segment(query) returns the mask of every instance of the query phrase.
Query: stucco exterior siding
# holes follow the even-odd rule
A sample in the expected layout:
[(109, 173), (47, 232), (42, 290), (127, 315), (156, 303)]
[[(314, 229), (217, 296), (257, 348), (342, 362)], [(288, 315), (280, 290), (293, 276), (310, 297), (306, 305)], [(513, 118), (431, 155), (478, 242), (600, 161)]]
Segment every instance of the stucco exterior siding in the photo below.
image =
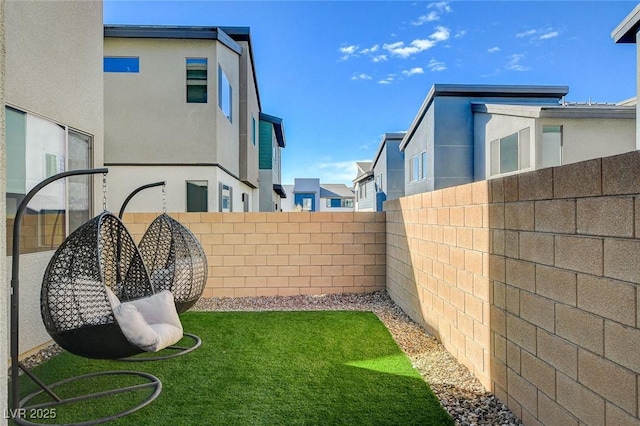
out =
[(240, 90), (239, 102), (240, 106), (239, 128), (240, 142), (239, 173), (241, 180), (254, 187), (258, 187), (259, 183), (258, 175), (259, 135), (259, 121), (260, 107), (256, 90), (257, 83), (254, 79), (254, 72), (252, 62), (250, 59), (250, 46), (248, 42), (242, 41), (238, 43), (246, 53), (240, 56), (239, 84)]
[(609, 156), (624, 153), (635, 150), (635, 120), (631, 119), (554, 119), (546, 118), (541, 120), (536, 129), (536, 140), (542, 141), (542, 126), (547, 125), (563, 125), (562, 164), (569, 164), (595, 158)]
[[(116, 213), (120, 210), (122, 204), (131, 191), (142, 185), (160, 181), (166, 181), (166, 207), (168, 211), (186, 211), (186, 181), (208, 181), (208, 212), (219, 212), (219, 192), (218, 183), (220, 182), (232, 188), (232, 207), (234, 212), (243, 212), (242, 193), (250, 194), (250, 207), (255, 210), (258, 200), (252, 197), (252, 189), (218, 167), (214, 166), (196, 166), (181, 165), (177, 166), (110, 166), (108, 177), (108, 192), (107, 209)], [(153, 188), (138, 193), (130, 202), (127, 207), (126, 212), (150, 212), (162, 210), (162, 188)]]
[[(474, 134), (475, 144), (475, 180), (481, 180), (497, 176), (491, 174), (491, 142), (519, 132), (528, 128), (529, 139), (527, 142), (529, 163), (520, 165), (519, 169), (508, 174), (514, 174), (546, 167), (558, 164), (544, 164), (542, 152), (543, 140), (543, 131), (545, 126), (561, 126), (562, 144), (560, 150), (560, 160), (562, 165), (574, 163), (600, 157), (625, 153), (635, 149), (635, 122), (632, 108), (609, 113), (627, 117), (626, 118), (578, 117), (569, 117), (577, 114), (568, 107), (545, 109), (533, 108), (505, 107), (505, 111), (474, 112), (475, 130)], [(603, 115), (602, 110), (595, 109), (591, 112)], [(584, 115), (589, 113), (588, 109), (579, 112)], [(552, 117), (544, 115), (557, 115)]]
[[(530, 166), (517, 172), (525, 170), (533, 170), (535, 167), (535, 141), (534, 136), (538, 133), (536, 130), (536, 119), (527, 117), (505, 116), (481, 113), (476, 113), (475, 116), (475, 162), (476, 168), (475, 173), (475, 180), (483, 180), (489, 178), (491, 169), (490, 147), (490, 143), (494, 140), (516, 133), (526, 128), (530, 128), (530, 157), (531, 161)], [(540, 139), (542, 136), (542, 129), (540, 126)]]
[[(6, 152), (5, 98), (5, 31), (4, 18), (5, 0), (0, 0), (0, 107), (0, 170), (4, 170), (5, 172), (0, 173), (0, 197), (4, 200), (6, 193)], [(8, 343), (10, 335), (9, 326), (9, 311), (8, 292), (4, 291), (0, 293), (0, 318), (4, 318), (6, 321), (0, 321), (0, 356), (4, 359), (9, 359), (9, 352)], [(8, 390), (6, 385), (0, 388), (0, 400), (4, 406), (8, 406)], [(0, 282), (6, 282), (8, 268), (4, 262), (0, 262)], [(6, 203), (0, 203), (0, 223), (6, 223)], [(8, 383), (7, 367), (0, 370), (0, 383)], [(6, 229), (0, 226), (0, 241), (6, 241)], [(0, 243), (0, 258), (5, 258), (6, 254), (6, 246)], [(0, 425), (7, 425), (7, 419), (0, 419)]]
[[(222, 66), (231, 84), (235, 88), (232, 117), (238, 118), (238, 77), (237, 54), (213, 40), (124, 39), (107, 37), (105, 41), (105, 56), (130, 56), (139, 57), (140, 73), (104, 73), (105, 89), (105, 130), (106, 136), (105, 163), (195, 163), (220, 162), (233, 173), (238, 174), (239, 170), (238, 163), (239, 147), (230, 141), (237, 141), (238, 125), (231, 122), (218, 111), (218, 63)], [(186, 103), (186, 58), (207, 58), (207, 103)]]
[[(101, 2), (78, 2), (68, 1), (46, 2), (10, 1), (4, 3), (5, 43), (6, 50), (4, 87), (6, 104), (88, 134), (92, 137), (93, 167), (102, 166), (104, 140), (104, 121), (102, 61), (103, 55), (103, 15)], [(21, 255), (20, 282), (20, 352), (40, 346), (51, 340), (40, 320), (39, 296), (43, 272), (53, 252), (49, 252)], [(94, 205), (101, 199), (101, 179), (94, 179)], [(5, 266), (11, 264), (11, 257), (7, 257)]]

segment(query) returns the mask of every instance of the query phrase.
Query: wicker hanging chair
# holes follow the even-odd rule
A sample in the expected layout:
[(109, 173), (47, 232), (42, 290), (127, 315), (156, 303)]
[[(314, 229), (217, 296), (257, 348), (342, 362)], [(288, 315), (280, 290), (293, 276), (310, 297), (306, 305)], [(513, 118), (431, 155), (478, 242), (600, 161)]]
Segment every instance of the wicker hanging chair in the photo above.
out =
[(203, 293), (207, 278), (207, 259), (203, 247), (191, 231), (183, 225), (165, 213), (161, 213), (150, 225), (143, 236), (138, 246), (151, 280), (151, 284), (157, 291), (168, 290), (173, 294), (177, 312), (182, 314), (194, 305)]
[(127, 357), (150, 350), (133, 343), (124, 333), (124, 321), (113, 312), (119, 313), (117, 305), (121, 302), (135, 303), (150, 297), (158, 292), (152, 286), (141, 256), (124, 224), (113, 214), (105, 212), (87, 222), (70, 235), (55, 252), (45, 272), (41, 292), (41, 313), (46, 330), (60, 346), (72, 353), (89, 358), (112, 359)]

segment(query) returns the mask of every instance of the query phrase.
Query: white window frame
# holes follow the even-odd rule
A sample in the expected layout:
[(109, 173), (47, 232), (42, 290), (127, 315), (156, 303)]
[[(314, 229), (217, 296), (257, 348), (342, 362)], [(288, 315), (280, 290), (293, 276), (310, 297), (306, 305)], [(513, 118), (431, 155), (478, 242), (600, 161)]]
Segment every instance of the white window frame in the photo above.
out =
[[(526, 127), (515, 132), (510, 133), (500, 138), (489, 141), (488, 170), (488, 174), (490, 178), (506, 176), (517, 174), (533, 169), (531, 158), (531, 127)], [(517, 136), (517, 166), (515, 170), (502, 172), (501, 168), (501, 160), (502, 150), (501, 141), (514, 136)]]

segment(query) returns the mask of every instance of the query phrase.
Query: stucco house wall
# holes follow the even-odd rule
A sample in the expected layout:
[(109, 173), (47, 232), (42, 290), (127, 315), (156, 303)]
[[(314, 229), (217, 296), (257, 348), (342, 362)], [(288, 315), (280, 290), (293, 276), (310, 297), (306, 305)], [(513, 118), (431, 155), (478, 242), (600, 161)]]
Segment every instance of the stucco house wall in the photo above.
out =
[[(475, 181), (497, 176), (504, 176), (509, 174), (492, 174), (491, 165), (492, 159), (491, 142), (522, 131), (528, 135), (526, 154), (528, 164), (521, 164), (519, 169), (510, 173), (514, 174), (546, 167), (573, 163), (590, 159), (625, 153), (635, 149), (635, 108), (631, 106), (603, 105), (562, 105), (550, 107), (537, 107), (522, 105), (503, 105), (473, 104), (475, 150)], [(561, 131), (560, 164), (543, 164), (543, 131), (545, 126), (559, 126)]]
[[(170, 178), (175, 196), (170, 201), (176, 211), (187, 211), (186, 192), (187, 181), (207, 181), (208, 211), (220, 211), (219, 184), (231, 187), (232, 211), (254, 211), (259, 209), (258, 184), (259, 116), (260, 108), (249, 43), (242, 40), (236, 42), (219, 27), (166, 27), (106, 26), (105, 31), (105, 56), (131, 56), (139, 58), (140, 68), (139, 73), (105, 73), (105, 123), (106, 141), (105, 164), (109, 166), (117, 202), (121, 202), (133, 188), (149, 183), (148, 177), (159, 176), (162, 181)], [(186, 98), (186, 58), (207, 58), (207, 103), (187, 103)], [(231, 111), (228, 118), (218, 105), (220, 68), (231, 86)], [(139, 202), (131, 204), (128, 211), (143, 211), (148, 210)], [(138, 170), (133, 177), (130, 173), (132, 165)], [(216, 175), (222, 180), (211, 180)], [(119, 182), (126, 182), (126, 187)]]
[[(566, 86), (527, 86), (435, 84), (430, 90), (400, 145), (400, 149), (404, 152), (405, 170), (405, 194), (410, 195), (444, 188), (474, 181), (474, 164), (478, 147), (474, 145), (474, 124), (472, 106), (474, 102), (497, 103), (518, 103), (542, 105), (557, 105), (562, 97), (569, 91)], [(426, 175), (416, 180), (411, 181), (411, 159), (426, 151)]]
[[(5, 115), (5, 36), (4, 14), (5, 0), (0, 0), (0, 170), (6, 170), (6, 148)], [(0, 356), (4, 359), (9, 359), (9, 354), (8, 342), (9, 336), (9, 321), (2, 321), (0, 324)], [(9, 295), (5, 290), (0, 293), (0, 318), (9, 318)], [(5, 198), (6, 176), (6, 171), (0, 174), (0, 198)], [(6, 385), (0, 388), (0, 400), (4, 406), (8, 406), (8, 390)], [(6, 282), (7, 276), (7, 268), (5, 262), (0, 262), (0, 282)], [(6, 203), (0, 203), (0, 223), (5, 223), (6, 219)], [(6, 368), (0, 369), (0, 383), (7, 383), (8, 377)], [(4, 227), (0, 227), (0, 241), (6, 241), (6, 231)], [(6, 248), (5, 244), (0, 244), (0, 258), (6, 257)], [(1, 418), (0, 425), (7, 425), (7, 419)]]
[[(7, 105), (81, 131), (92, 136), (93, 167), (102, 166), (103, 150), (103, 90), (102, 68), (103, 46), (103, 15), (101, 2), (27, 2), (12, 1), (4, 3), (5, 33), (5, 101)], [(30, 350), (51, 341), (40, 320), (39, 295), (43, 272), (53, 252), (48, 251), (21, 256), (20, 281), (20, 353)], [(94, 179), (95, 205), (101, 197), (101, 179)], [(7, 266), (11, 264), (11, 257), (6, 257)], [(7, 271), (7, 281), (11, 279)]]

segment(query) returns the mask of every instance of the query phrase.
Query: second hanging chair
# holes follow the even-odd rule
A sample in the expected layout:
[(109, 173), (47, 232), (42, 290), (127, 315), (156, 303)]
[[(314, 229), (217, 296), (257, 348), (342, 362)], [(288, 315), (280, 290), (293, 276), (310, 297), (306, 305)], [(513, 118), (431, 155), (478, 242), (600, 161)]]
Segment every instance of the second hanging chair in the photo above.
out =
[(162, 213), (152, 222), (144, 234), (138, 246), (151, 280), (151, 284), (157, 291), (168, 290), (173, 294), (177, 312), (182, 313), (191, 308), (202, 295), (206, 284), (208, 272), (207, 257), (201, 244), (192, 232), (186, 227), (166, 213)]

